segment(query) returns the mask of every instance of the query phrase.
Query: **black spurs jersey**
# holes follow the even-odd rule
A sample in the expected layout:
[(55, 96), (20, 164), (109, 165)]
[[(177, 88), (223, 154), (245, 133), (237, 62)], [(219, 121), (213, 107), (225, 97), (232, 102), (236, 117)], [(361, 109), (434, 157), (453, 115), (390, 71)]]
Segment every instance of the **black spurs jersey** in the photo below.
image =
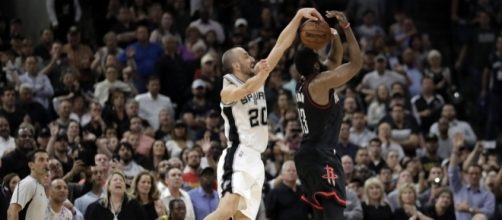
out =
[(314, 143), (326, 147), (332, 147), (334, 148), (337, 143), (341, 124), (343, 117), (343, 109), (342, 102), (334, 91), (335, 90), (330, 90), (329, 103), (323, 106), (316, 104), (311, 98), (307, 88), (310, 80), (305, 80), (299, 84), (297, 88), (296, 97), (298, 108), (299, 119), (303, 130), (303, 138), (302, 143)]

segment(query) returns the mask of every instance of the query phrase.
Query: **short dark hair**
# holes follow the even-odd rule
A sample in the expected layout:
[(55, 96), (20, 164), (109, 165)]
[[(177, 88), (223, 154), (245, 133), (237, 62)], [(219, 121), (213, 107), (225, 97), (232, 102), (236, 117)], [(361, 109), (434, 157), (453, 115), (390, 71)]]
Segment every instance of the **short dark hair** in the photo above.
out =
[(46, 151), (42, 149), (36, 149), (28, 153), (27, 158), (28, 156), (28, 162), (35, 162), (36, 156), (39, 153), (43, 153), (48, 154), (47, 151)]
[(298, 71), (300, 75), (304, 76), (308, 76), (314, 73), (315, 73), (315, 64), (318, 63), (320, 64), (319, 60), (319, 56), (314, 50), (305, 47), (298, 50), (295, 56), (294, 61), (295, 64)]
[(12, 91), (16, 92), (15, 87), (14, 87), (10, 85), (7, 86), (6, 86), (1, 90), (1, 94), (0, 94), (1, 96), (6, 95), (4, 94), (8, 91)]
[(118, 154), (119, 152), (121, 147), (124, 147), (132, 153), (134, 153), (134, 150), (132, 145), (126, 142), (120, 142), (115, 151), (115, 154), (119, 155)]
[(375, 137), (376, 138), (372, 138), (369, 142), (369, 143), (376, 142), (380, 144), (382, 144), (382, 142), (379, 138)]

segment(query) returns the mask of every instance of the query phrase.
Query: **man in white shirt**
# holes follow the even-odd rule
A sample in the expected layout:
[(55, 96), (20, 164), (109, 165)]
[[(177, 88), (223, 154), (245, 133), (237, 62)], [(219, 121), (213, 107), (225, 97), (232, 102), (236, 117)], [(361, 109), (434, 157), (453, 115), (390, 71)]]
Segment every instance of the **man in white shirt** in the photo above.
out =
[(203, 35), (210, 31), (214, 31), (216, 34), (217, 41), (221, 44), (225, 41), (225, 36), (224, 31), (221, 24), (218, 22), (214, 20), (210, 19), (210, 11), (207, 9), (201, 9), (200, 12), (200, 19), (198, 19), (194, 21), (189, 24), (189, 27), (196, 27), (201, 33)]
[(375, 70), (366, 74), (358, 88), (359, 91), (368, 96), (372, 97), (376, 96), (376, 89), (382, 84), (386, 85), (389, 90), (390, 90), (392, 83), (399, 82), (406, 85), (408, 79), (403, 75), (398, 73), (387, 69), (387, 58), (381, 54), (375, 57)]
[(105, 75), (106, 79), (96, 84), (95, 89), (94, 96), (100, 103), (103, 107), (105, 103), (108, 98), (109, 94), (109, 90), (113, 88), (115, 89), (119, 89), (125, 92), (131, 92), (131, 86), (119, 80), (118, 79), (118, 75), (119, 73), (117, 68), (113, 66), (109, 66), (106, 68)]
[(350, 130), (350, 134), (349, 141), (359, 146), (360, 147), (367, 147), (370, 140), (376, 137), (375, 133), (366, 128), (366, 123), (365, 114), (362, 112), (357, 111), (353, 113), (351, 123), (352, 126)]
[(160, 82), (158, 77), (153, 76), (149, 78), (147, 86), (148, 92), (142, 94), (136, 95), (135, 99), (139, 104), (139, 116), (147, 120), (152, 128), (156, 131), (159, 127), (159, 114), (162, 109), (167, 109), (174, 119), (174, 106), (169, 97), (159, 94), (160, 90)]
[(73, 212), (62, 204), (67, 200), (68, 196), (68, 187), (65, 181), (61, 179), (56, 179), (51, 182), (50, 187), (50, 197), (49, 204), (45, 213), (45, 220), (73, 220)]
[(15, 141), (15, 139), (11, 136), (10, 135), (10, 126), (8, 121), (4, 116), (0, 116), (0, 159), (4, 154), (5, 153), (14, 150), (16, 146)]
[(165, 180), (167, 187), (161, 194), (161, 198), (165, 205), (168, 212), (170, 211), (168, 205), (171, 200), (176, 199), (180, 199), (184, 201), (186, 207), (186, 211), (185, 220), (195, 220), (195, 215), (192, 202), (190, 197), (188, 193), (181, 188), (183, 183), (182, 176), (182, 172), (179, 168), (171, 167), (166, 172)]
[[(456, 119), (456, 110), (452, 104), (444, 104), (442, 111), (441, 116), (447, 119), (449, 127), (448, 130), (448, 135), (452, 140), (454, 133), (463, 133), (465, 142), (469, 145), (474, 145), (477, 139), (477, 137), (469, 123)], [(430, 128), (429, 132), (440, 136), (440, 133), (438, 127), (438, 122), (435, 122)]]
[(37, 66), (37, 62), (35, 57), (31, 56), (26, 58), (25, 65), (26, 73), (20, 76), (21, 83), (25, 83), (31, 85), (33, 93), (33, 99), (38, 102), (47, 110), (49, 106), (49, 100), (54, 94), (54, 90), (49, 78), (44, 74), (40, 73)]
[(28, 219), (40, 219), (42, 213), (45, 213), (48, 206), (48, 200), (45, 192), (44, 187), (41, 183), (47, 178), (49, 169), (48, 164), (48, 152), (38, 149), (28, 155), (29, 160), (28, 165), (31, 171), (30, 175), (24, 178), (16, 187), (11, 198), (10, 205), (7, 211), (8, 218), (9, 220)]
[(99, 199), (103, 192), (103, 184), (102, 186), (104, 174), (104, 169), (101, 165), (91, 166), (91, 174), (90, 178), (85, 178), (88, 180), (90, 179), (92, 186), (91, 190), (85, 194), (75, 200), (75, 205), (74, 203), (75, 208), (81, 212), (81, 213), (85, 213), (88, 206), (92, 203)]

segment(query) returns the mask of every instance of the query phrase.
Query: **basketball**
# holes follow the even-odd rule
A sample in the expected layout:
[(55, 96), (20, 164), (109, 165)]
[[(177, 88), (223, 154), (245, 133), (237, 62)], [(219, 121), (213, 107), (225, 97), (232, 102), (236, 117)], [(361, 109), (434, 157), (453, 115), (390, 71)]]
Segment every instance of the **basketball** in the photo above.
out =
[(300, 28), (300, 38), (302, 43), (307, 47), (316, 50), (323, 48), (329, 40), (331, 33), (329, 25), (326, 22), (322, 21), (306, 20)]

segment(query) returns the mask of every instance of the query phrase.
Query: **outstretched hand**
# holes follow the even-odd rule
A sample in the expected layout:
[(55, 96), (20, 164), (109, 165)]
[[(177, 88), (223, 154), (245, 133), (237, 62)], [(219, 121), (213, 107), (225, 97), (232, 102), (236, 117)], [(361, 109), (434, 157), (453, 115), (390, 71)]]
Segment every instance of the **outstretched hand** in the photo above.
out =
[(332, 11), (326, 11), (326, 17), (329, 18), (336, 18), (341, 26), (345, 26), (349, 23), (348, 20), (343, 12), (334, 10), (330, 10)]
[(298, 14), (307, 19), (318, 21), (322, 21), (324, 20), (321, 14), (314, 8), (303, 8), (297, 11)]

